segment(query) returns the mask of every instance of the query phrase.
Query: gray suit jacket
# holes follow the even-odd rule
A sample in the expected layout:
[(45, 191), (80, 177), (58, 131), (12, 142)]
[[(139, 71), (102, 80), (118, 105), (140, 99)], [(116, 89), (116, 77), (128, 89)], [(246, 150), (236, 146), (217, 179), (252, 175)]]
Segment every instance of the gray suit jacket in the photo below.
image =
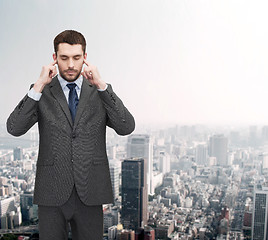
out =
[(74, 123), (73, 123), (66, 99), (56, 76), (44, 89), (40, 101), (35, 101), (26, 95), (20, 102), (7, 120), (7, 129), (9, 133), (15, 136), (19, 136), (25, 134), (37, 121), (40, 135), (35, 185), (34, 198), (34, 204), (50, 206), (59, 206), (65, 203), (69, 197), (75, 184), (79, 196), (82, 202), (87, 205), (96, 205), (113, 202), (113, 196), (107, 156), (106, 151), (106, 125), (112, 128), (120, 135), (126, 135), (131, 133), (135, 127), (134, 119), (122, 102), (113, 91), (111, 85), (108, 84), (107, 90), (100, 92), (85, 79), (83, 81), (80, 98)]

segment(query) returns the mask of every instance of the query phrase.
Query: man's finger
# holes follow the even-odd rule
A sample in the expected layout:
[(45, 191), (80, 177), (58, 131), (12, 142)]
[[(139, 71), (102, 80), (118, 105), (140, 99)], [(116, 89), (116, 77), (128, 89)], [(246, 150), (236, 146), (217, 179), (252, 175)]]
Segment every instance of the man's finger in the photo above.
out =
[(85, 73), (84, 73), (86, 78), (88, 79), (89, 76), (88, 75), (86, 71)]
[(84, 65), (85, 63), (88, 67), (90, 65), (88, 61), (85, 59), (84, 60)]
[(49, 75), (49, 77), (53, 78), (57, 73), (56, 67), (54, 67), (50, 70)]
[(55, 60), (50, 64), (53, 66), (56, 64), (57, 64), (57, 60)]
[(82, 71), (81, 75), (85, 77), (87, 79), (88, 79), (84, 71), (83, 73)]

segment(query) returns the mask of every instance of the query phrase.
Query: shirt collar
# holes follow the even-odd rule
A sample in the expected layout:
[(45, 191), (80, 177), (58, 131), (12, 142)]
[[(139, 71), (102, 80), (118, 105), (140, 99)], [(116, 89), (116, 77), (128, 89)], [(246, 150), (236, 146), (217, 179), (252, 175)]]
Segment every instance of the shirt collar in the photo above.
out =
[(60, 76), (60, 74), (57, 75), (57, 76), (60, 84), (63, 90), (65, 88), (67, 84), (71, 83), (75, 83), (79, 89), (81, 89), (83, 80), (83, 76), (82, 75), (73, 82), (69, 82), (64, 79)]

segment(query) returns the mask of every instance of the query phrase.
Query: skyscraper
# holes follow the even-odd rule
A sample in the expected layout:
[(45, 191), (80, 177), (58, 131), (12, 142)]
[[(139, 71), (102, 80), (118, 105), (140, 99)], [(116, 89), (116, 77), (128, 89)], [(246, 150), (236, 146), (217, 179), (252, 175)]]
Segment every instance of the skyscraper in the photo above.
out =
[(21, 160), (23, 157), (23, 152), (22, 148), (18, 147), (17, 147), (13, 149), (13, 152), (14, 160)]
[(108, 229), (113, 226), (117, 225), (119, 222), (119, 211), (118, 207), (114, 206), (114, 207), (107, 209), (104, 211), (103, 220), (104, 232), (108, 232)]
[(250, 126), (249, 129), (249, 146), (254, 147), (258, 146), (258, 136), (257, 134), (258, 130), (257, 126)]
[(122, 162), (122, 204), (121, 223), (123, 224), (124, 228), (136, 230), (139, 227), (143, 227), (147, 222), (147, 207), (148, 199), (147, 195), (146, 174), (146, 165), (144, 159), (140, 158), (135, 159), (127, 159)]
[(114, 197), (114, 199), (117, 199), (119, 196), (119, 181), (120, 183), (119, 175), (121, 171), (121, 162), (117, 160), (111, 160), (110, 162), (109, 160), (110, 173), (112, 185)]
[(164, 152), (162, 152), (164, 151), (160, 152), (159, 161), (159, 168), (160, 172), (162, 172), (164, 174), (170, 172), (170, 156)]
[(263, 126), (262, 131), (262, 143), (264, 144), (268, 143), (268, 126)]
[(152, 184), (153, 178), (153, 145), (151, 137), (147, 134), (133, 134), (128, 137), (127, 148), (127, 158), (142, 158), (145, 160), (147, 168), (147, 175), (148, 193), (150, 194), (154, 194), (153, 183)]
[(228, 164), (228, 157), (227, 153), (228, 145), (228, 139), (222, 135), (215, 135), (211, 137), (210, 136), (209, 152), (209, 156), (212, 157), (216, 157), (217, 165), (223, 166), (227, 166)]
[(268, 210), (268, 188), (263, 188), (261, 189), (255, 189), (254, 192), (253, 207), (254, 207), (253, 211), (252, 228), (252, 240), (263, 240), (268, 239), (267, 232), (268, 224), (267, 220)]
[(198, 146), (197, 144), (196, 151), (196, 164), (200, 165), (204, 165), (204, 166), (208, 165), (208, 161), (207, 146), (204, 144), (199, 144)]

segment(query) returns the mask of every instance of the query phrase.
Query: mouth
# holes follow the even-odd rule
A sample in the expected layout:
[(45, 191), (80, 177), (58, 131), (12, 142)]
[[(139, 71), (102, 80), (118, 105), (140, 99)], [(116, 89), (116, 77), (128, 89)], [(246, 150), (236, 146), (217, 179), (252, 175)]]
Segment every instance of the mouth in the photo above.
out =
[(66, 70), (65, 72), (69, 75), (77, 74), (75, 73), (78, 71), (75, 70)]

